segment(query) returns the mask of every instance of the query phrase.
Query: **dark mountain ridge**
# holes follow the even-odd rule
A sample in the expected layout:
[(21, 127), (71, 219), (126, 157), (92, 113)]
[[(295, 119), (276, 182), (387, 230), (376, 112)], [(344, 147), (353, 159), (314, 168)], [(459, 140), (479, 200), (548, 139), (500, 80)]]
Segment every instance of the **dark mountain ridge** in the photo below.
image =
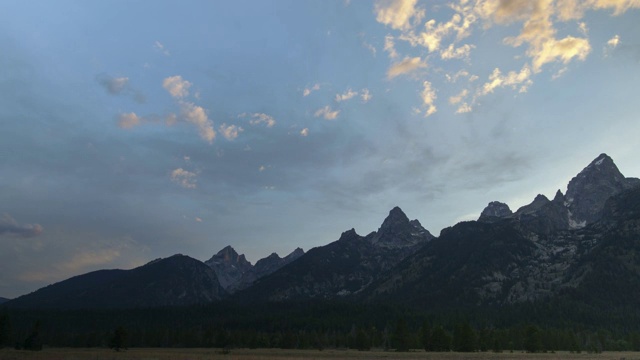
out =
[(11, 307), (64, 309), (79, 308), (124, 308), (170, 306), (177, 306), (207, 303), (222, 299), (226, 294), (213, 270), (198, 260), (182, 255), (175, 255), (167, 258), (154, 260), (142, 266), (129, 270), (100, 270), (77, 276), (40, 289), (34, 292), (9, 301), (4, 304)]
[(224, 298), (242, 303), (255, 302), (339, 301), (401, 304), (424, 309), (506, 306), (552, 300), (627, 306), (632, 306), (640, 294), (640, 226), (639, 222), (640, 180), (624, 177), (606, 154), (601, 154), (569, 182), (566, 195), (558, 190), (552, 200), (540, 194), (530, 203), (512, 212), (507, 205), (496, 201), (490, 202), (477, 221), (462, 222), (443, 230), (437, 239), (416, 220), (410, 220), (398, 206), (392, 209), (377, 231), (361, 237), (353, 228), (343, 233), (338, 240), (304, 253), (300, 248), (283, 258), (274, 253), (253, 265), (229, 245), (204, 263), (181, 255), (154, 261), (133, 270), (102, 270), (69, 279), (8, 302), (7, 306), (53, 308), (169, 306), (213, 302)]

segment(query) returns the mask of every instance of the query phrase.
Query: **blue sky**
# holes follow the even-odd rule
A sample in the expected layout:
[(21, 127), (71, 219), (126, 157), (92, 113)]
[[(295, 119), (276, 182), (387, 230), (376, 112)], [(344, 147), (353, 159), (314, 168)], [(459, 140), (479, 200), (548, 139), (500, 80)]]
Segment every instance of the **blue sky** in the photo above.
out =
[(462, 220), (475, 219), (487, 203), (498, 199), (515, 209), (530, 202), (539, 193), (550, 197), (602, 151), (608, 153), (626, 176), (640, 176), (638, 84), (640, 80), (640, 1), (636, 0), (278, 1), (154, 1), (2, 1), (0, 8), (0, 296), (14, 297), (78, 274), (102, 268), (131, 268), (179, 252), (204, 261), (228, 244), (254, 262), (274, 251), (283, 256), (299, 246), (306, 250), (329, 243), (351, 228), (364, 235), (377, 229), (392, 207), (399, 206), (433, 233)]

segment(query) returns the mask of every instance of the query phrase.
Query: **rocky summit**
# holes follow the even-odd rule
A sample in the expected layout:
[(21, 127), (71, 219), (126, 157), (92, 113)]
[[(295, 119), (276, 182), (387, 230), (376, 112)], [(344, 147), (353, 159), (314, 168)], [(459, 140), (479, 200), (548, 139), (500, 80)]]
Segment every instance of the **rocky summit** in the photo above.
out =
[(491, 201), (487, 206), (482, 212), (478, 220), (482, 222), (493, 222), (512, 215), (512, 211), (507, 204), (496, 201)]
[(625, 178), (619, 170), (611, 158), (605, 154), (601, 154), (569, 182), (565, 199), (565, 204), (569, 212), (569, 219), (571, 226), (575, 228), (582, 227), (599, 219), (605, 202), (612, 196), (623, 191), (634, 187), (640, 185), (640, 179), (634, 178)]
[(298, 248), (284, 258), (280, 258), (278, 254), (274, 253), (256, 262), (255, 266), (246, 260), (245, 254), (239, 255), (232, 246), (227, 246), (204, 263), (213, 269), (217, 275), (223, 288), (229, 293), (233, 293), (239, 290), (249, 287), (258, 279), (272, 273), (303, 255), (304, 251), (300, 248)]
[(217, 275), (223, 288), (229, 292), (233, 292), (242, 279), (244, 273), (250, 270), (252, 267), (251, 263), (247, 261), (244, 255), (239, 255), (232, 246), (227, 246), (211, 257), (209, 260), (205, 261), (205, 264), (211, 267)]

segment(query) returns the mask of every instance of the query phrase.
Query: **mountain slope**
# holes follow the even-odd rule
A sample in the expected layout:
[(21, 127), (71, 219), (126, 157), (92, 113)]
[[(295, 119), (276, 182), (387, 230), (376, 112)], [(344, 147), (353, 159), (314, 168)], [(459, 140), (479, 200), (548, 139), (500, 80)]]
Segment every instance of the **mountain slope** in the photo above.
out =
[(0, 297), (0, 304), (4, 303), (10, 300), (10, 299), (2, 297)]
[(205, 303), (220, 299), (226, 295), (219, 283), (215, 274), (209, 267), (199, 261), (183, 255), (175, 255), (168, 258), (155, 260), (147, 264), (131, 270), (101, 270), (74, 277), (69, 279), (40, 289), (32, 293), (7, 302), (6, 306), (25, 308), (54, 308), (59, 309), (82, 308), (113, 308), (169, 306)]

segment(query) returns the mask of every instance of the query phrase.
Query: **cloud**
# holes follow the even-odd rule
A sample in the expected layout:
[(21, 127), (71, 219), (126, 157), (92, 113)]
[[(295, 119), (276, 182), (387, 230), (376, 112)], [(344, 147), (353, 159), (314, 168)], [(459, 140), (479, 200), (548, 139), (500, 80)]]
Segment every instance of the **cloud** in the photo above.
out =
[(174, 183), (178, 184), (184, 188), (189, 189), (195, 189), (197, 181), (197, 174), (193, 172), (188, 171), (181, 168), (177, 168), (171, 172), (170, 178)]
[(428, 81), (423, 81), (423, 89), (421, 93), (420, 92), (422, 102), (424, 107), (426, 108), (425, 113), (425, 118), (435, 113), (437, 109), (434, 103), (437, 97), (435, 90), (432, 88), (432, 84)]
[(198, 217), (197, 218), (196, 216), (194, 220), (197, 222), (202, 222), (203, 221), (202, 218)]
[(489, 77), (489, 81), (484, 84), (480, 90), (480, 95), (486, 95), (493, 92), (496, 88), (505, 87), (510, 87), (514, 89), (519, 88), (519, 92), (526, 92), (529, 86), (533, 83), (531, 79), (532, 71), (528, 65), (524, 65), (520, 72), (510, 71), (507, 75), (503, 75), (499, 68), (495, 68), (491, 75)]
[(101, 75), (97, 76), (98, 83), (110, 94), (116, 96), (124, 94), (130, 95), (135, 102), (142, 103), (146, 102), (145, 96), (141, 93), (133, 89), (130, 85), (128, 77), (113, 77), (106, 75)]
[(238, 118), (244, 118), (249, 117), (250, 119), (249, 124), (254, 125), (266, 124), (266, 126), (270, 128), (274, 126), (276, 124), (276, 120), (271, 116), (263, 113), (255, 113), (251, 114), (247, 113), (243, 113), (238, 115)]
[(186, 97), (189, 93), (188, 90), (192, 84), (188, 81), (184, 80), (181, 76), (177, 75), (177, 76), (168, 77), (163, 80), (163, 87), (170, 93), (172, 97), (179, 99)]
[(243, 131), (243, 128), (235, 125), (226, 125), (226, 123), (223, 123), (220, 127), (220, 131), (225, 138), (230, 141), (235, 139), (238, 137), (239, 133)]
[[(541, 71), (542, 66), (550, 62), (560, 61), (566, 64), (575, 58), (583, 61), (591, 50), (588, 39), (569, 36), (557, 40), (553, 19), (557, 11), (561, 19), (569, 15), (561, 15), (567, 12), (564, 5), (557, 9), (552, 0), (537, 0), (533, 1), (525, 0), (504, 1), (494, 0), (488, 0), (480, 3), (477, 7), (482, 17), (499, 24), (508, 24), (518, 21), (523, 21), (523, 26), (519, 35), (505, 38), (503, 43), (516, 47), (526, 44), (529, 46), (525, 54), (532, 59), (532, 70), (536, 73)], [(568, 1), (563, 4), (569, 4), (572, 1)]]
[(158, 41), (155, 41), (154, 45), (153, 45), (155, 49), (161, 52), (166, 56), (170, 56), (170, 53), (168, 49), (166, 49), (164, 45)]
[(120, 94), (127, 86), (129, 82), (129, 77), (118, 77), (116, 78), (108, 76), (103, 76), (98, 78), (98, 82), (107, 90), (109, 94), (116, 95)]
[(119, 115), (118, 118), (118, 125), (119, 127), (124, 129), (128, 129), (141, 125), (145, 120), (137, 115), (136, 113), (132, 112), (130, 113), (124, 113)]
[(373, 96), (372, 96), (367, 88), (363, 88), (361, 92), (361, 95), (360, 95), (363, 102), (366, 103), (370, 100), (371, 100)]
[(320, 84), (316, 84), (311, 87), (305, 88), (303, 91), (303, 96), (305, 97), (309, 95), (314, 91), (316, 91), (320, 89)]
[(314, 114), (315, 117), (322, 117), (327, 120), (334, 120), (339, 116), (340, 110), (332, 110), (330, 106), (328, 105), (324, 107), (317, 110)]
[(362, 46), (369, 50), (372, 54), (374, 58), (377, 54), (377, 50), (372, 44), (368, 43), (365, 41), (363, 41)]
[(619, 35), (615, 35), (615, 36), (608, 40), (606, 44), (603, 49), (604, 56), (607, 57), (611, 54), (611, 52), (617, 48), (620, 43), (620, 39)]
[(358, 92), (351, 90), (353, 89), (348, 89), (345, 93), (336, 95), (335, 100), (337, 102), (345, 101), (349, 100), (358, 95)]
[(454, 41), (459, 41), (470, 35), (471, 31), (471, 26), (476, 22), (477, 18), (470, 6), (457, 6), (451, 5), (451, 8), (456, 12), (449, 21), (445, 22), (437, 23), (435, 19), (428, 20), (424, 25), (425, 30), (416, 34), (412, 31), (406, 32), (401, 35), (400, 39), (408, 42), (413, 46), (419, 45), (427, 48), (430, 53), (440, 49), (440, 45), (444, 38), (449, 36), (455, 34)]
[(640, 8), (640, 1), (636, 0), (585, 0), (581, 1), (573, 0), (567, 0), (563, 1), (559, 1), (557, 5), (558, 7), (558, 16), (560, 20), (564, 21), (581, 19), (584, 15), (585, 11), (590, 10), (594, 10), (613, 9), (613, 15), (616, 16), (621, 14), (632, 8)]
[(612, 48), (614, 48), (618, 46), (620, 41), (619, 36), (620, 35), (615, 35), (615, 36), (607, 41), (607, 45)]
[(467, 89), (463, 89), (458, 95), (452, 96), (449, 99), (449, 103), (453, 105), (457, 104), (463, 101), (464, 99), (468, 94), (468, 90)]
[(427, 67), (426, 63), (422, 61), (420, 57), (415, 57), (411, 58), (407, 57), (400, 62), (399, 62), (392, 65), (387, 72), (387, 78), (392, 79), (398, 76), (408, 74), (413, 72), (418, 69)]
[(474, 45), (465, 44), (459, 47), (455, 48), (454, 44), (450, 44), (448, 48), (441, 51), (441, 57), (443, 60), (458, 59), (469, 59), (470, 53), (473, 48), (476, 46)]
[(458, 114), (467, 113), (472, 111), (472, 107), (467, 102), (463, 102), (458, 108), (455, 113)]
[(419, 23), (424, 16), (425, 13), (423, 9), (416, 8), (417, 0), (378, 0), (374, 6), (377, 21), (394, 29), (403, 30), (408, 30), (411, 26), (411, 19), (413, 18), (415, 23)]
[(190, 102), (180, 102), (181, 110), (181, 114), (185, 121), (194, 125), (198, 128), (198, 131), (201, 138), (205, 140), (211, 144), (215, 138), (216, 134), (213, 128), (213, 123), (208, 117), (205, 109)]
[(301, 136), (305, 137), (309, 135), (309, 129), (307, 128), (305, 128), (301, 130), (300, 133)]
[(393, 36), (389, 35), (385, 36), (384, 50), (388, 53), (390, 58), (393, 59), (397, 58), (399, 56), (396, 50), (395, 49), (395, 44)]
[(12, 217), (7, 213), (5, 213), (0, 216), (0, 236), (4, 236), (4, 235), (12, 237), (28, 238), (33, 237), (40, 235), (43, 231), (43, 227), (38, 224), (20, 224)]

